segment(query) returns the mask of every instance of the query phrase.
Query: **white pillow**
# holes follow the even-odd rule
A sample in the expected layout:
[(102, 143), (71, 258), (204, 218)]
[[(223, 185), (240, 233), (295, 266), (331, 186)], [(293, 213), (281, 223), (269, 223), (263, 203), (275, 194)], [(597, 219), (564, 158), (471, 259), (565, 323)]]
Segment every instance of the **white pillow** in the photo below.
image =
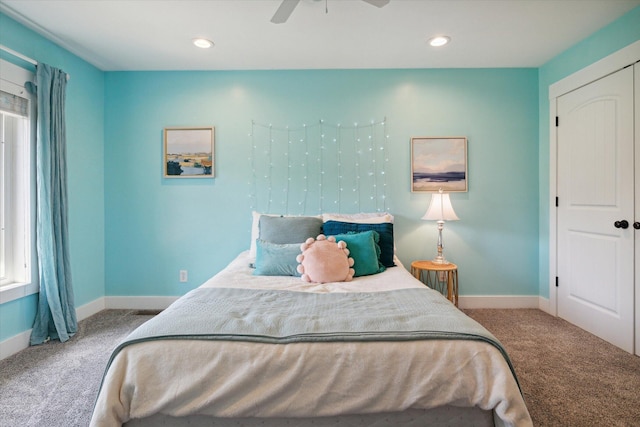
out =
[(367, 224), (394, 223), (394, 218), (391, 214), (384, 212), (377, 212), (375, 213), (364, 213), (350, 214), (328, 213), (322, 215), (323, 222), (332, 221)]

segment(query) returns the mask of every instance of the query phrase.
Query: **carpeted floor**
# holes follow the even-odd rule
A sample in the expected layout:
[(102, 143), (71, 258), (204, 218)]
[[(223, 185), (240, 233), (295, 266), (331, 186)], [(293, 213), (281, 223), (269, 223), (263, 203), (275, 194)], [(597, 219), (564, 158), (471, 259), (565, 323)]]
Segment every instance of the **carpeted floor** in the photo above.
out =
[(499, 339), (509, 354), (515, 369), (535, 426), (608, 426), (640, 426), (640, 358), (626, 352), (563, 320), (534, 309), (519, 310), (464, 310), (466, 314), (478, 321)]
[[(509, 353), (519, 378), (535, 426), (640, 426), (640, 358), (625, 352), (560, 319), (548, 315), (538, 310), (464, 310), (468, 315), (481, 323), (501, 341)], [(139, 312), (128, 310), (105, 310), (81, 322), (77, 335), (66, 343), (52, 342), (25, 350), (0, 362), (0, 426), (5, 427), (56, 427), (87, 426), (105, 366), (111, 351), (121, 339), (136, 327), (152, 317), (152, 313)]]
[(104, 370), (111, 352), (119, 342), (134, 329), (152, 317), (152, 315), (138, 315), (136, 310), (105, 310), (80, 322), (78, 331), (74, 337), (65, 343), (52, 341), (39, 346), (30, 347), (0, 362), (0, 427), (83, 427), (88, 426)]

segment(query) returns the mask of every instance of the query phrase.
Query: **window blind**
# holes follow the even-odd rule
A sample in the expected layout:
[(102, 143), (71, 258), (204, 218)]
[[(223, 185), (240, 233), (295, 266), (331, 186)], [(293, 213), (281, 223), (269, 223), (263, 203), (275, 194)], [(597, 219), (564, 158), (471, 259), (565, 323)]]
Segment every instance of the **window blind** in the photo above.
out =
[(15, 114), (24, 117), (28, 117), (29, 107), (29, 100), (13, 94), (0, 90), (0, 111)]

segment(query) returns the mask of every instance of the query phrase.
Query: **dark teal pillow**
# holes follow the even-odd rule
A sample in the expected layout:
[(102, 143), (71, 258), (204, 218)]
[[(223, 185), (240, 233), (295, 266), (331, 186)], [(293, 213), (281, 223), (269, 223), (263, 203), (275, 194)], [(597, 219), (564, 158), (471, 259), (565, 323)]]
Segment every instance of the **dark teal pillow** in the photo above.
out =
[(252, 275), (275, 276), (301, 276), (297, 271), (298, 263), (296, 259), (297, 255), (301, 254), (300, 243), (284, 244), (277, 244), (258, 239), (256, 241), (256, 256), (255, 269)]
[(393, 224), (389, 223), (370, 224), (352, 223), (337, 221), (328, 221), (323, 224), (323, 233), (328, 236), (353, 232), (362, 232), (372, 230), (378, 232), (380, 237), (379, 244), (381, 252), (380, 257), (380, 262), (386, 267), (391, 267), (395, 266), (394, 259), (394, 247)]
[(338, 234), (334, 236), (337, 242), (343, 241), (347, 244), (347, 248), (350, 252), (349, 256), (354, 259), (354, 267), (355, 272), (354, 277), (376, 274), (386, 270), (385, 266), (379, 262), (380, 250), (378, 243), (379, 235), (376, 231), (371, 230), (366, 232)]

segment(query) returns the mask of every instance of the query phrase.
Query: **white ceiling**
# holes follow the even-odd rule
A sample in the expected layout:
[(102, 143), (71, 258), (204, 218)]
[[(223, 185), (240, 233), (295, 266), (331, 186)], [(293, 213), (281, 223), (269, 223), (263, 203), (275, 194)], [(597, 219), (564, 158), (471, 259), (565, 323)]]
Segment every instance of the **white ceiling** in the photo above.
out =
[[(381, 9), (359, 0), (302, 0), (285, 24), (272, 24), (270, 20), (282, 0), (0, 0), (0, 10), (103, 70), (235, 70), (258, 69), (308, 69), (494, 67), (537, 67), (640, 4), (640, 0), (393, 0)], [(451, 36), (451, 43), (440, 50), (428, 46), (426, 40), (437, 33)], [(216, 45), (209, 49), (195, 48), (190, 41), (195, 37), (206, 37)]]

